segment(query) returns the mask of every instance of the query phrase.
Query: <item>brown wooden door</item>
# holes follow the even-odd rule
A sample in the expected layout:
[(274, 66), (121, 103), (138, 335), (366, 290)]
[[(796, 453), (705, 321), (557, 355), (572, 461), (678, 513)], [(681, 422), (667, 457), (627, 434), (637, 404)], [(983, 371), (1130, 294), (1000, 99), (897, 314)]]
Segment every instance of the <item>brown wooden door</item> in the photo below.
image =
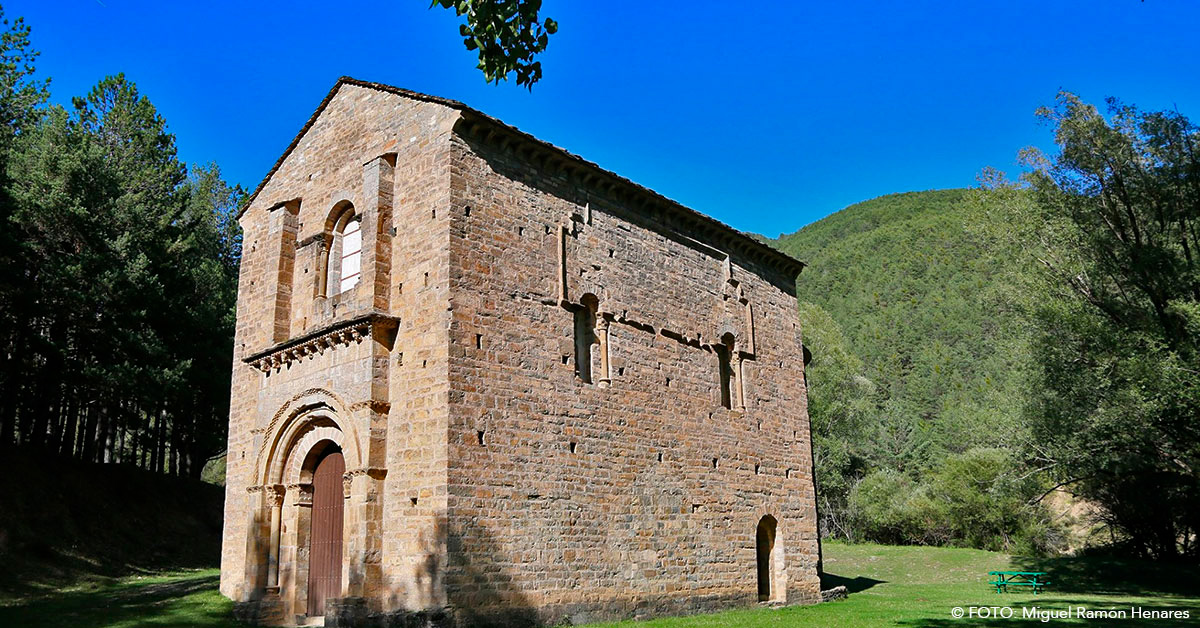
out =
[(307, 614), (311, 616), (324, 616), (326, 600), (340, 596), (341, 592), (343, 522), (343, 475), (345, 471), (344, 459), (340, 450), (334, 450), (319, 461), (313, 476), (313, 497), (309, 560), (308, 605)]

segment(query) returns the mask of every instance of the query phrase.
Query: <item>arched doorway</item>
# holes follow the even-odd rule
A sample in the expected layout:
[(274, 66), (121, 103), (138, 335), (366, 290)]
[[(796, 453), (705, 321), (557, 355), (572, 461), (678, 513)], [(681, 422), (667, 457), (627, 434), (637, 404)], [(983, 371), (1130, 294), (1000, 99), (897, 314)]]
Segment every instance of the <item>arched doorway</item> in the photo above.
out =
[(757, 574), (758, 578), (758, 601), (773, 601), (772, 588), (772, 556), (775, 544), (776, 530), (776, 521), (771, 515), (765, 515), (758, 524), (756, 534)]
[(344, 505), (343, 490), (344, 459), (340, 448), (333, 446), (324, 451), (314, 470), (312, 483), (313, 491), (312, 503), (307, 610), (308, 616), (322, 616), (325, 612), (326, 600), (341, 596), (342, 554)]

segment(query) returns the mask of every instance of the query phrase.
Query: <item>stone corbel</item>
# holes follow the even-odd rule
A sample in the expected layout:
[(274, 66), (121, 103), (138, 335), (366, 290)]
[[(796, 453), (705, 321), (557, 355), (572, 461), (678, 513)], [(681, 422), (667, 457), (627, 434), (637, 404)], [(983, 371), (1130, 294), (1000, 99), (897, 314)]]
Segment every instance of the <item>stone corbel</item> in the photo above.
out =
[(339, 322), (285, 343), (278, 344), (271, 348), (245, 358), (244, 362), (265, 374), (279, 370), (308, 355), (323, 354), (325, 350), (361, 342), (372, 335), (373, 329), (386, 330), (394, 329), (400, 321), (396, 317), (375, 313), (352, 320)]

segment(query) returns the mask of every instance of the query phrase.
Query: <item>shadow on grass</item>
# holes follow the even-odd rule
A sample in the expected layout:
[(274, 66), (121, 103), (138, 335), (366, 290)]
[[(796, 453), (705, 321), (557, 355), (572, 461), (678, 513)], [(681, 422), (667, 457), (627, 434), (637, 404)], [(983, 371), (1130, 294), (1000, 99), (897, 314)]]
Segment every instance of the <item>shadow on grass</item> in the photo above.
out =
[(7, 447), (0, 459), (0, 475), (23, 479), (11, 485), (0, 508), (0, 598), (30, 599), (84, 582), (212, 566), (219, 562), (223, 524), (224, 489), (195, 480), (164, 475), (123, 465), (84, 463), (29, 449)]
[(1049, 591), (1070, 594), (1143, 595), (1194, 596), (1200, 589), (1200, 568), (1138, 560), (1098, 557), (1027, 558), (1014, 557), (1012, 563), (1018, 570), (1047, 572), (1050, 584)]
[(887, 582), (867, 577), (861, 576), (850, 578), (827, 573), (820, 574), (821, 584), (821, 589), (825, 590), (840, 586), (845, 586), (848, 593), (855, 593), (866, 590), (879, 584), (884, 584)]
[(0, 626), (14, 626), (65, 627), (123, 625), (171, 626), (181, 628), (205, 628), (237, 626), (230, 615), (228, 605), (213, 596), (219, 584), (219, 575), (212, 573), (179, 576), (165, 581), (144, 583), (125, 581), (108, 582), (89, 590), (69, 591), (32, 598), (27, 601), (10, 602), (0, 608)]

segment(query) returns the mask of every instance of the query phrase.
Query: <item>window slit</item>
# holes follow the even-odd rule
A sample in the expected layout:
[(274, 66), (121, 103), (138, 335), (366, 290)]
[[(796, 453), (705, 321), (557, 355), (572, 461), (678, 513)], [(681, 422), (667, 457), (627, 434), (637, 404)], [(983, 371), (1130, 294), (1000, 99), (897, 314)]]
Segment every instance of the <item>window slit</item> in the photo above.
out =
[(593, 347), (597, 342), (595, 330), (596, 326), (596, 313), (598, 306), (598, 301), (594, 295), (588, 294), (581, 299), (581, 305), (573, 310), (574, 325), (575, 357), (575, 369), (577, 378), (584, 383), (593, 383)]

